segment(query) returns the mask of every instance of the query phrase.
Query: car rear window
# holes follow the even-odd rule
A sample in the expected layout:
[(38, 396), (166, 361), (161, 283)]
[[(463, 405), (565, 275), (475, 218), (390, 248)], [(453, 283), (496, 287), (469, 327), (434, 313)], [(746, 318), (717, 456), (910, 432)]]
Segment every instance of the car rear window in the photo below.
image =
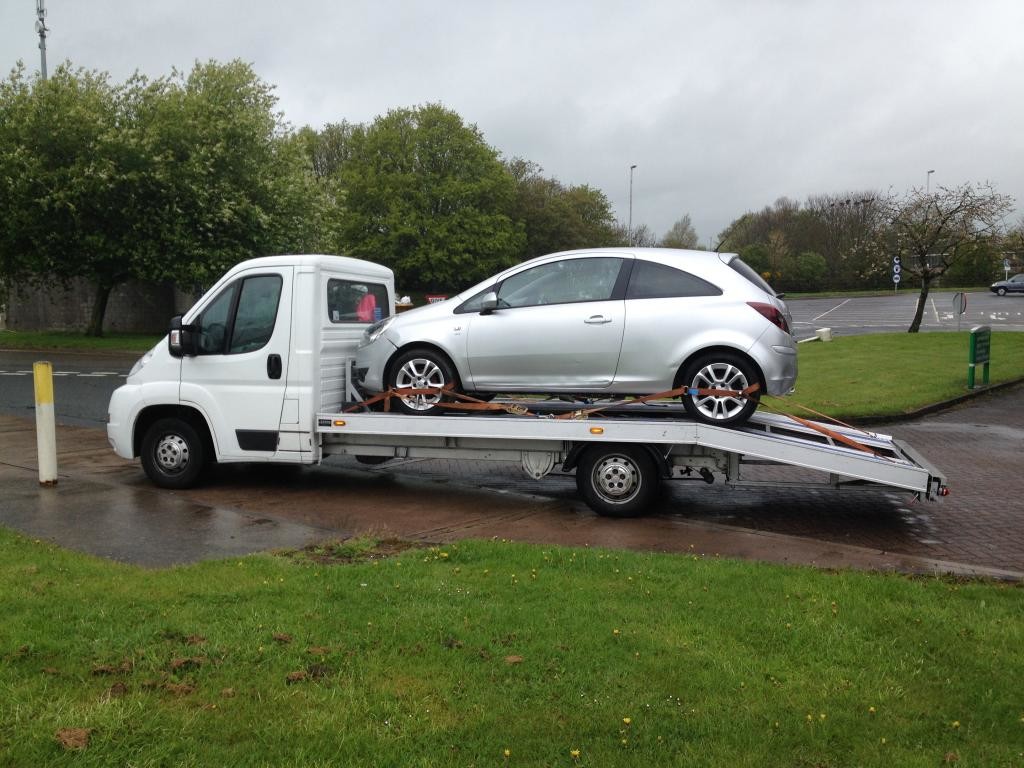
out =
[(735, 257), (729, 262), (729, 266), (749, 281), (772, 296), (777, 295), (774, 290), (756, 271), (744, 262), (739, 257)]
[(626, 296), (627, 299), (639, 299), (722, 295), (721, 289), (709, 282), (687, 272), (663, 264), (637, 259), (633, 268)]

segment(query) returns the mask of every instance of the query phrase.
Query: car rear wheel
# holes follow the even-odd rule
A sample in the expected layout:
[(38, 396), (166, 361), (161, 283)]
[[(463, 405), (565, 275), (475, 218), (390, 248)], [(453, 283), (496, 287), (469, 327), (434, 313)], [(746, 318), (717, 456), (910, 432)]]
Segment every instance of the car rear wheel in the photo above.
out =
[[(682, 377), (682, 384), (693, 390), (722, 390), (741, 391), (760, 380), (752, 364), (738, 355), (722, 352), (716, 352), (699, 357), (687, 366)], [(742, 424), (749, 419), (758, 406), (759, 392), (748, 397), (702, 394), (685, 394), (680, 397), (687, 412), (694, 419), (705, 423), (723, 426)]]
[[(391, 389), (409, 388), (414, 389), (441, 389), (452, 383), (457, 390), (458, 382), (453, 367), (446, 357), (437, 352), (427, 349), (414, 349), (400, 355), (393, 363), (390, 370), (388, 384)], [(436, 415), (445, 411), (439, 405), (442, 399), (442, 394), (412, 394), (394, 399), (398, 410), (408, 414), (425, 415)]]

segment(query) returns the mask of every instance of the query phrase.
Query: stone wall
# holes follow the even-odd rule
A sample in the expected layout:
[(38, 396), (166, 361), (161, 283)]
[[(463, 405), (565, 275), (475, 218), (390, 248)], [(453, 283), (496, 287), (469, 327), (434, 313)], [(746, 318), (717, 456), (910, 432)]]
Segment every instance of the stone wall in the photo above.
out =
[[(6, 298), (6, 328), (15, 331), (57, 330), (66, 331), (81, 331), (87, 327), (91, 314), (95, 290), (89, 282), (82, 279), (76, 279), (67, 284), (10, 286)], [(170, 317), (186, 308), (192, 302), (171, 283), (157, 284), (132, 281), (114, 288), (109, 298), (103, 326), (104, 331), (160, 334), (166, 332)]]

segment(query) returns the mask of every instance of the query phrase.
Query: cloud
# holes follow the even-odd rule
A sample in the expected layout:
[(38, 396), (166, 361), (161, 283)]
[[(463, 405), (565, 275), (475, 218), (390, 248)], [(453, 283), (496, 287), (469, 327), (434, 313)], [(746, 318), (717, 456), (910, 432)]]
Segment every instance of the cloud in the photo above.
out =
[[(901, 190), (925, 183), (925, 171), (935, 168), (932, 184), (950, 184), (989, 179), (1003, 192), (1024, 200), (1024, 105), (1019, 98), (1020, 73), (1024, 71), (1024, 3), (990, 0), (971, 3), (868, 0), (860, 3), (776, 2), (525, 0), (502, 2), (392, 0), (380, 3), (159, 0), (144, 2), (49, 0), (49, 66), (64, 59), (123, 79), (136, 69), (152, 76), (189, 68), (194, 60), (242, 58), (277, 89), (280, 107), (293, 125), (370, 120), (392, 108), (440, 101), (480, 127), (488, 141), (505, 155), (531, 159), (565, 183), (593, 185), (607, 192), (622, 220), (628, 214), (629, 166), (635, 162), (633, 218), (661, 234), (688, 211), (703, 242), (714, 238), (734, 217), (785, 196), (802, 201), (808, 194), (872, 188)], [(21, 57), (31, 69), (38, 67), (33, 7), (25, 2), (0, 8), (0, 45), (10, 67)]]

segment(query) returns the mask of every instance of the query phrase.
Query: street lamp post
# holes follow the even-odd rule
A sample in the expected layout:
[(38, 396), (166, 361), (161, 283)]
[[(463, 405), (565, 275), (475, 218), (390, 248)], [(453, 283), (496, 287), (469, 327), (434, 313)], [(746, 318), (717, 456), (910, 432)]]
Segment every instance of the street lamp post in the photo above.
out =
[(633, 177), (634, 171), (637, 166), (635, 163), (630, 166), (629, 202), (629, 217), (627, 233), (629, 242), (629, 245), (633, 245), (632, 215), (633, 185)]
[(926, 192), (930, 194), (930, 176), (935, 172), (933, 168), (932, 170), (927, 170), (926, 177)]
[(44, 4), (44, 0), (37, 0), (37, 19), (35, 27), (40, 39), (38, 48), (39, 47), (41, 54), (41, 77), (44, 82), (47, 78), (46, 53), (46, 33), (49, 31), (45, 24), (46, 11)]

